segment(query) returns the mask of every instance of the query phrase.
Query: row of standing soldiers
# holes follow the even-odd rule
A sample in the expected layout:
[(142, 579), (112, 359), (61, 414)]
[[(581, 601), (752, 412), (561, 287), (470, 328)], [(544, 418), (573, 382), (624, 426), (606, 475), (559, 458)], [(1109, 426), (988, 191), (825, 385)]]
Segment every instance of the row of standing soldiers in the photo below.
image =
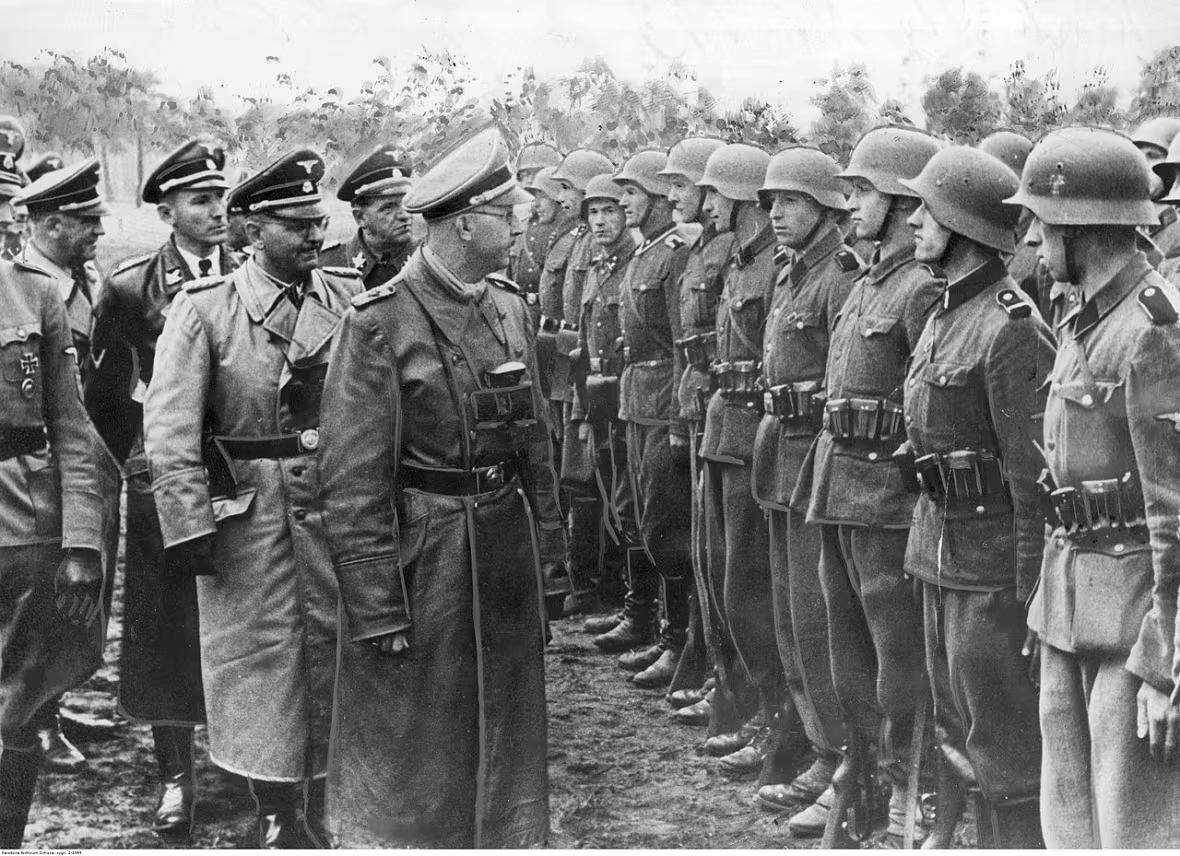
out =
[[(947, 145), (914, 128), (886, 126), (865, 133), (844, 169), (818, 150), (795, 146), (772, 155), (754, 146), (692, 137), (666, 151), (638, 151), (617, 170), (603, 152), (530, 146), (517, 161), (536, 212), (509, 270), (536, 317), (539, 381), (550, 402), (567, 536), (542, 542), (549, 584), (569, 573), (563, 614), (591, 614), (584, 626), (640, 687), (665, 689), (677, 722), (709, 726), (703, 748), (729, 777), (758, 777), (758, 803), (787, 817), (791, 834), (841, 844), (948, 847), (970, 797), (981, 847), (1170, 846), (1180, 832), (1180, 710), (1176, 697), (1177, 514), (1180, 510), (1180, 333), (1175, 285), (1180, 259), (1179, 121), (1159, 118), (1128, 137), (1095, 128), (1069, 128), (1033, 143), (1012, 131), (996, 131), (975, 148)], [(604, 608), (624, 568), (624, 608)]]

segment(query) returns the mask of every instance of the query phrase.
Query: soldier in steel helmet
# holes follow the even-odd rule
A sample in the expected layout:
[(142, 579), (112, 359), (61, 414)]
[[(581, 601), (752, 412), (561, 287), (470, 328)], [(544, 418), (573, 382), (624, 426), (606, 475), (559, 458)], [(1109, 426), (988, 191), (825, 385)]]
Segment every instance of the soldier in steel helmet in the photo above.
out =
[(1143, 230), (1145, 235), (1155, 246), (1165, 259), (1180, 254), (1180, 224), (1175, 207), (1165, 202), (1161, 198), (1169, 188), (1154, 171), (1154, 167), (1167, 159), (1171, 145), (1180, 133), (1180, 117), (1161, 116), (1146, 121), (1131, 133), (1131, 140), (1143, 154), (1153, 171), (1151, 179), (1152, 185), (1151, 196), (1156, 205), (1158, 220), (1156, 224)]
[[(613, 177), (622, 188), (621, 202), (628, 228), (639, 231), (640, 242), (629, 261), (620, 290), (620, 318), (622, 342), (619, 416), (626, 423), (629, 475), (634, 491), (634, 517), (622, 520), (624, 536), (629, 548), (629, 584), (622, 623), (593, 641), (601, 650), (624, 650), (634, 644), (635, 630), (631, 625), (656, 618), (656, 592), (662, 589), (665, 620), (655, 644), (621, 656), (620, 666), (635, 673), (632, 682), (642, 688), (661, 688), (670, 684), (685, 646), (688, 624), (688, 599), (692, 576), (689, 538), (691, 522), (687, 432), (674, 404), (674, 342), (680, 339), (679, 284), (688, 244), (673, 220), (669, 180), (660, 173), (668, 161), (664, 150), (642, 150), (631, 156)], [(673, 446), (671, 435), (686, 440)]]
[(716, 317), (716, 356), (712, 369), (715, 390), (708, 403), (700, 455), (705, 460), (703, 496), (707, 527), (710, 595), (720, 605), (725, 631), (718, 657), (718, 691), (714, 697), (705, 752), (722, 756), (721, 771), (736, 777), (758, 775), (765, 758), (775, 758), (768, 745), (770, 727), (782, 705), (783, 685), (775, 638), (766, 528), (762, 512), (751, 492), (751, 458), (763, 400), (758, 382), (761, 369), (763, 325), (768, 314), (774, 286), (776, 237), (767, 213), (759, 204), (758, 190), (763, 186), (770, 155), (760, 148), (745, 144), (729, 144), (711, 153), (698, 186), (705, 191), (703, 209), (719, 228), (727, 225), (734, 233), (734, 250), (725, 272)]
[(563, 157), (560, 151), (549, 143), (534, 141), (522, 146), (517, 156), (515, 164), (517, 181), (526, 188), (534, 181), (538, 172), (545, 168), (555, 169), (561, 165)]
[(1028, 235), (1056, 281), (1073, 284), (1083, 296), (1061, 320), (1044, 419), (1046, 541), (1039, 585), (1029, 608), (1029, 625), (1040, 639), (1040, 720), (1043, 742), (1041, 799), (1043, 836), (1048, 847), (1166, 847), (1175, 843), (1175, 822), (1180, 813), (1180, 711), (1174, 698), (1177, 576), (1180, 557), (1176, 510), (1180, 507), (1180, 333), (1177, 291), (1151, 268), (1136, 246), (1136, 229), (1157, 223), (1146, 161), (1126, 136), (1095, 128), (1071, 128), (1050, 133), (1032, 150), (1013, 201), (1031, 210), (1035, 219)]
[[(889, 834), (899, 841), (904, 827), (906, 786), (903, 772), (914, 712), (923, 692), (922, 614), (914, 583), (904, 572), (906, 543), (915, 498), (901, 487), (889, 457), (903, 437), (904, 369), (943, 285), (915, 260), (913, 236), (906, 222), (920, 204), (916, 194), (899, 181), (915, 177), (942, 146), (930, 135), (909, 127), (885, 126), (866, 131), (854, 149), (848, 167), (840, 174), (852, 189), (848, 204), (859, 236), (879, 245), (870, 267), (860, 275), (832, 330), (826, 371), (823, 428), (803, 463), (790, 506), (822, 529), (819, 568), (827, 611), (833, 682), (847, 728), (847, 748), (830, 790), (788, 823), (796, 835), (814, 835), (826, 829), (825, 843), (837, 840), (855, 783), (873, 779), (869, 752), (883, 731), (879, 754), (891, 777)], [(858, 811), (847, 832), (862, 839), (874, 830), (872, 812)]]
[(412, 185), (412, 165), (400, 150), (387, 143), (378, 146), (355, 166), (341, 183), (336, 195), (339, 200), (350, 204), (357, 231), (347, 243), (339, 243), (321, 252), (321, 267), (352, 267), (358, 271), (366, 289), (373, 288), (393, 278), (402, 268), (414, 248), (410, 214), (403, 208), (404, 197)]
[(541, 313), (539, 289), (547, 254), (560, 224), (561, 205), (559, 199), (562, 190), (561, 183), (552, 178), (557, 167), (552, 166), (534, 170), (525, 170), (532, 175), (530, 180), (521, 184), (533, 197), (528, 225), (512, 251), (508, 272), (509, 278), (517, 284), (525, 298), (535, 328), (539, 325)]
[[(364, 288), (356, 268), (318, 268), (319, 254), (327, 225), (320, 189), (325, 164), (313, 150), (295, 150), (279, 158), (238, 187), (254, 254), (237, 270), (191, 281), (173, 298), (155, 348), (152, 376), (145, 398), (143, 438), (169, 577), (196, 577), (201, 660), (210, 756), (214, 763), (247, 778), (257, 809), (259, 848), (323, 845), (323, 812), (339, 597), (318, 497), (321, 400), (331, 343), (351, 298)], [(365, 408), (353, 407), (345, 414), (352, 419)]]
[(560, 516), (551, 513), (553, 483), (544, 401), (536, 385), (532, 333), (525, 305), (511, 282), (495, 274), (506, 266), (511, 247), (524, 228), (515, 209), (532, 201), (512, 176), (506, 146), (495, 128), (481, 131), (440, 158), (407, 196), (406, 207), (426, 220), (428, 237), (397, 280), (353, 300), (334, 345), (325, 389), (322, 502), (347, 621), (341, 629), (333, 761), (329, 774), (332, 829), (342, 846), (543, 847), (549, 831), (546, 722), (543, 653), (545, 625), (535, 527), (560, 528)]
[[(938, 151), (916, 178), (900, 180), (923, 200), (909, 222), (915, 231), (916, 258), (948, 283), (920, 338), (907, 372), (905, 403), (906, 444), (896, 453), (900, 477), (918, 494), (905, 558), (906, 571), (922, 582), (927, 664), (933, 689), (937, 742), (947, 755), (939, 769), (937, 824), (930, 846), (949, 848), (966, 787), (972, 787), (979, 847), (1007, 849), (1042, 847), (1039, 810), (1041, 745), (1034, 678), (1021, 652), (1026, 637), (1025, 610), (1040, 570), (1044, 539), (1036, 483), (1042, 467), (1038, 432), (1054, 350), (1049, 329), (1006, 271), (1005, 259), (1015, 251), (1014, 234), (1022, 209), (1003, 203), (1020, 185), (1015, 173), (983, 151), (957, 146)], [(970, 760), (967, 772), (950, 762), (956, 753)]]
[(700, 471), (698, 453), (704, 424), (705, 406), (712, 391), (711, 367), (716, 351), (716, 314), (722, 288), (722, 280), (735, 240), (729, 221), (719, 225), (703, 212), (704, 189), (697, 186), (710, 155), (726, 144), (718, 138), (694, 137), (680, 141), (669, 149), (667, 161), (660, 173), (669, 179), (668, 199), (683, 224), (702, 224), (701, 234), (689, 245), (680, 284), (680, 340), (675, 343), (676, 407), (687, 430), (684, 438), (672, 433), (669, 439), (673, 448), (682, 443), (688, 446), (692, 495), (690, 540), (696, 594), (690, 601), (690, 622), (686, 651), (668, 689), (668, 701), (677, 709), (673, 719), (681, 724), (705, 725), (709, 723), (713, 677), (704, 673), (712, 670), (719, 643), (720, 625), (719, 604), (708, 595)]
[[(1180, 202), (1180, 133), (1172, 140), (1166, 157), (1152, 166), (1153, 171), (1164, 189), (1161, 195), (1156, 198), (1157, 205), (1166, 207), (1171, 213), (1170, 217), (1175, 218)], [(1159, 266), (1158, 271), (1174, 285), (1180, 286), (1180, 241), (1166, 250), (1164, 259)], [(1169, 216), (1166, 211), (1161, 214), (1161, 222)]]
[[(614, 173), (614, 166), (602, 151), (582, 147), (567, 154), (551, 178), (560, 184), (559, 202), (565, 216), (551, 239), (539, 285), (541, 315), (536, 339), (540, 388), (550, 401), (552, 429), (556, 431), (560, 458), (566, 460), (565, 443), (577, 443), (577, 430), (569, 423), (573, 394), (570, 353), (577, 346), (583, 282), (596, 246), (581, 215), (581, 205), (588, 182), (595, 176)], [(605, 574), (600, 559), (608, 551), (604, 544), (603, 509), (598, 491), (563, 478), (562, 489), (567, 498), (566, 561), (570, 591), (561, 607), (563, 614), (590, 614), (604, 611), (597, 587)], [(599, 630), (597, 624), (587, 629), (600, 633), (614, 625), (603, 615), (608, 626)]]
[[(1021, 289), (1035, 304), (1043, 317), (1047, 317), (1050, 290), (1052, 281), (1037, 256), (1036, 250), (1025, 242), (1024, 238), (1032, 219), (1031, 213), (1026, 210), (1021, 212), (1016, 228), (1015, 251), (1008, 259), (1008, 273)], [(979, 141), (976, 147), (981, 151), (999, 160), (1013, 171), (1019, 180), (1025, 162), (1033, 147), (1033, 142), (1023, 135), (1009, 129), (997, 129)]]
[(820, 549), (820, 529), (806, 524), (803, 515), (788, 506), (805, 456), (818, 432), (822, 410), (821, 393), (831, 331), (860, 269), (860, 260), (844, 245), (842, 228), (847, 206), (836, 160), (814, 149), (794, 145), (772, 156), (759, 195), (783, 251), (763, 340), (762, 368), (763, 414), (753, 446), (752, 484), (754, 497), (767, 514), (774, 616), (778, 650), (788, 691), (783, 714), (792, 724), (799, 722), (816, 754), (814, 762), (790, 782), (769, 783), (759, 790), (759, 804), (776, 811), (813, 803), (827, 788), (838, 764), (844, 726), (832, 684), (826, 611), (817, 571)]

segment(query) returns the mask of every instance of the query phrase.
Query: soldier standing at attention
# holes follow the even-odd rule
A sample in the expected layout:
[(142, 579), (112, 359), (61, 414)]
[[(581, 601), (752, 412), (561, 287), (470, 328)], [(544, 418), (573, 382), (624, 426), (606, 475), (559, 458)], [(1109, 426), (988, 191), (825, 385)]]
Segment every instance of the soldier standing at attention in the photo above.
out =
[(532, 177), (521, 185), (533, 196), (530, 219), (523, 235), (519, 238), (513, 251), (509, 268), (509, 278), (517, 284), (525, 298), (534, 327), (540, 324), (541, 310), (539, 295), (540, 284), (548, 251), (554, 240), (559, 224), (561, 184), (553, 179), (556, 166), (527, 171)]
[[(1175, 218), (1180, 201), (1180, 133), (1173, 140), (1166, 157), (1153, 165), (1152, 169), (1164, 189), (1161, 196), (1157, 197), (1157, 205), (1166, 206)], [(1159, 267), (1159, 272), (1174, 285), (1180, 286), (1180, 243), (1168, 250)]]
[(338, 199), (351, 204), (353, 217), (358, 227), (355, 235), (346, 243), (338, 244), (320, 254), (321, 267), (353, 267), (359, 272), (365, 288), (370, 289), (390, 280), (401, 270), (413, 249), (410, 214), (403, 209), (403, 200), (412, 183), (410, 177), (411, 167), (397, 150), (387, 144), (378, 147), (355, 167), (341, 184), (336, 194)]
[[(855, 146), (848, 167), (840, 174), (852, 187), (849, 206), (858, 237), (879, 244), (870, 269), (861, 274), (836, 321), (830, 340), (826, 372), (824, 426), (803, 464), (790, 505), (821, 528), (819, 572), (827, 610), (833, 684), (845, 721), (848, 748), (832, 785), (842, 788), (841, 803), (856, 782), (876, 777), (870, 766), (870, 750), (883, 723), (892, 730), (892, 746), (904, 763), (912, 716), (923, 691), (922, 607), (913, 583), (903, 571), (914, 497), (902, 488), (890, 456), (904, 438), (902, 411), (905, 367), (929, 314), (942, 292), (942, 284), (915, 261), (913, 235), (906, 222), (920, 204), (916, 194), (898, 180), (914, 178), (941, 146), (937, 140), (918, 129), (890, 126), (869, 130)], [(790, 820), (789, 829), (796, 835), (836, 834), (844, 820), (843, 812), (830, 812), (834, 796), (830, 788), (806, 811)], [(892, 764), (889, 834), (900, 843), (905, 815), (905, 778), (897, 764)]]
[(844, 244), (841, 228), (847, 209), (837, 161), (815, 149), (794, 146), (772, 156), (760, 196), (784, 253), (764, 334), (762, 365), (764, 412), (754, 443), (752, 475), (753, 495), (767, 515), (774, 616), (779, 655), (786, 680), (785, 717), (800, 722), (816, 754), (814, 763), (790, 783), (769, 783), (759, 790), (759, 804), (777, 810), (814, 802), (829, 785), (839, 761), (838, 747), (843, 744), (843, 722), (832, 684), (826, 612), (817, 569), (820, 551), (820, 527), (806, 525), (803, 516), (788, 507), (803, 462), (818, 432), (822, 414), (822, 389), (830, 334), (860, 268), (859, 259)]
[(142, 192), (143, 202), (156, 205), (159, 218), (173, 230), (168, 240), (155, 252), (125, 260), (114, 269), (96, 307), (93, 338), (96, 363), (90, 387), (91, 400), (100, 395), (106, 406), (95, 416), (109, 447), (122, 464), (127, 487), (126, 556), (123, 623), (124, 635), (120, 661), (119, 703), (121, 712), (133, 721), (151, 725), (162, 788), (152, 827), (160, 835), (188, 835), (194, 815), (193, 727), (205, 722), (195, 577), (171, 575), (167, 566), (143, 441), (143, 398), (153, 376), (157, 343), (174, 298), (195, 278), (225, 276), (238, 268), (240, 258), (222, 246), (226, 237), (224, 151), (215, 141), (194, 138), (170, 153), (146, 179)]
[(322, 501), (347, 621), (341, 626), (330, 800), (333, 833), (341, 846), (529, 847), (545, 845), (549, 829), (543, 618), (535, 526), (561, 527), (552, 505), (553, 476), (543, 400), (534, 384), (534, 348), (525, 304), (510, 282), (497, 276), (523, 226), (513, 208), (531, 201), (512, 176), (505, 144), (496, 130), (488, 128), (441, 157), (408, 194), (405, 207), (427, 220), (427, 238), (397, 280), (355, 299), (338, 335), (325, 388)]
[[(324, 845), (322, 819), (335, 657), (338, 592), (318, 500), (320, 404), (330, 345), (351, 298), (362, 290), (356, 269), (316, 269), (327, 223), (319, 190), (325, 164), (313, 151), (299, 150), (281, 157), (238, 188), (254, 255), (233, 273), (192, 281), (173, 301), (157, 345), (153, 375), (144, 404), (144, 443), (170, 577), (195, 576), (199, 607), (201, 658), (211, 759), (220, 766), (247, 778), (257, 805), (260, 848)], [(304, 808), (303, 838), (296, 829), (298, 805)]]
[[(1151, 194), (1158, 215), (1157, 222), (1143, 231), (1165, 259), (1180, 256), (1180, 220), (1174, 207), (1166, 203), (1160, 198), (1168, 188), (1153, 174), (1151, 178), (1152, 187)], [(1161, 116), (1146, 121), (1131, 134), (1131, 140), (1142, 153), (1151, 168), (1166, 160), (1171, 145), (1180, 133), (1180, 118)]]
[[(20, 849), (42, 758), (38, 714), (68, 690), (81, 684), (100, 666), (107, 622), (103, 609), (104, 559), (110, 560), (108, 530), (117, 517), (118, 472), (84, 409), (73, 338), (56, 277), (19, 260), (0, 262), (0, 352), (4, 383), (0, 383), (0, 600), (0, 804), (0, 849)], [(46, 175), (15, 198), (36, 219), (42, 236), (72, 229), (91, 234), (85, 220), (109, 213), (97, 192), (97, 166)], [(83, 225), (63, 222), (76, 217)]]
[(1002, 202), (1016, 192), (1020, 182), (1010, 168), (982, 151), (956, 145), (936, 154), (915, 179), (900, 182), (920, 195), (923, 204), (908, 221), (915, 231), (916, 258), (948, 283), (918, 342), (906, 380), (905, 419), (908, 441), (900, 456), (900, 477), (918, 494), (906, 554), (905, 570), (923, 583), (926, 653), (940, 743), (967, 755), (974, 776), (959, 782), (953, 764), (942, 761), (934, 848), (950, 847), (965, 785), (975, 789), (975, 816), (980, 848), (1020, 849), (1042, 847), (1039, 806), (1041, 745), (1036, 689), (1021, 651), (1026, 635), (1025, 610), (1040, 571), (1044, 540), (1036, 483), (1043, 465), (1037, 445), (1054, 350), (1049, 329), (1006, 271), (1004, 258), (1015, 251), (1013, 236), (1022, 209)]
[(1145, 159), (1123, 135), (1091, 127), (1054, 131), (1038, 143), (1028, 159), (1018, 192), (1008, 201), (1028, 207), (1036, 217), (1029, 235), (1056, 281), (1076, 284), (1085, 297), (1061, 320), (1043, 424), (1049, 525), (1039, 586), (1029, 608), (1029, 625), (1041, 640), (1040, 719), (1043, 743), (1041, 788), (1042, 826), (1047, 847), (1139, 848), (1176, 846), (1180, 799), (1180, 712), (1173, 698), (1177, 586), (1180, 564), (1176, 514), (1180, 506), (1180, 344), (1177, 291), (1153, 270), (1136, 247), (1136, 229), (1157, 222)]

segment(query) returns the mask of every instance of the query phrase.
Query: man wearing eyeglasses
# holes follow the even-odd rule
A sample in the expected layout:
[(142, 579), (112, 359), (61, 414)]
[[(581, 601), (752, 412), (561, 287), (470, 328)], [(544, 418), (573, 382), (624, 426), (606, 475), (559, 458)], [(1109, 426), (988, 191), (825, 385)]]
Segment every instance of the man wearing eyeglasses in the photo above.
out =
[[(320, 404), (331, 342), (351, 298), (363, 289), (356, 269), (316, 268), (327, 225), (319, 187), (325, 164), (315, 152), (301, 150), (285, 155), (237, 188), (254, 254), (233, 274), (196, 280), (174, 299), (157, 345), (154, 372), (144, 403), (144, 438), (169, 575), (196, 577), (200, 622), (200, 647), (211, 760), (247, 778), (257, 806), (260, 848), (323, 845), (322, 816), (335, 651), (337, 591), (317, 499)], [(297, 807), (304, 807), (303, 824), (297, 829)]]

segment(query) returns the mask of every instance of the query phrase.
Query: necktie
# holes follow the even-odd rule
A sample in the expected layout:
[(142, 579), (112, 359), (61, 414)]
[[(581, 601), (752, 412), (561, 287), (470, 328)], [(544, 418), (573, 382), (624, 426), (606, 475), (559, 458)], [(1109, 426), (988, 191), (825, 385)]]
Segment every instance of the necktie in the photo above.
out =
[(88, 274), (83, 265), (76, 265), (71, 271), (73, 281), (76, 287), (86, 299), (88, 303), (93, 301), (90, 288), (90, 282)]
[(293, 283), (284, 288), (284, 292), (293, 305), (298, 309), (302, 307), (303, 297), (300, 287), (298, 283)]
[(212, 271), (212, 261), (208, 258), (203, 258), (198, 260), (199, 276), (202, 277), (206, 277), (210, 275)]

